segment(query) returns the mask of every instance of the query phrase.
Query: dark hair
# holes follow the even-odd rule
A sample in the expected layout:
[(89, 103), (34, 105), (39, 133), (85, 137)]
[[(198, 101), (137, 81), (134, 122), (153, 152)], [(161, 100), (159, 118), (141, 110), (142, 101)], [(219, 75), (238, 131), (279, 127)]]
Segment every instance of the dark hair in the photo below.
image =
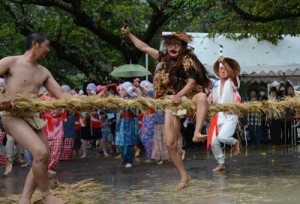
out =
[[(192, 49), (182, 46), (180, 50), (180, 53), (178, 58), (177, 61), (174, 66), (166, 67), (166, 71), (171, 74), (169, 76), (169, 81), (171, 84), (174, 80), (174, 78), (176, 71), (180, 68), (181, 64), (182, 66), (183, 58), (187, 56), (189, 57), (195, 62), (197, 70), (197, 83), (205, 88), (209, 87), (211, 83), (210, 79), (208, 77), (208, 73), (206, 69), (194, 53)], [(166, 52), (162, 52), (164, 53), (160, 54), (158, 59), (156, 60), (159, 62), (168, 60), (168, 53)]]
[(271, 94), (271, 92), (276, 92), (277, 95), (277, 88), (275, 87), (271, 87), (270, 90), (269, 94)]
[[(285, 95), (288, 96), (289, 95), (288, 92), (288, 88), (291, 87), (294, 92), (294, 88), (293, 85), (292, 85), (289, 83), (288, 83), (285, 88)], [(294, 94), (293, 93), (293, 95), (294, 95)]]
[(249, 92), (250, 94), (253, 90), (256, 94), (257, 92), (256, 88), (251, 88)]
[(30, 34), (29, 34), (26, 39), (25, 44), (25, 51), (30, 50), (32, 46), (32, 41), (36, 41), (38, 44), (42, 44), (44, 41), (48, 40), (47, 36), (44, 33), (40, 32), (34, 32)]

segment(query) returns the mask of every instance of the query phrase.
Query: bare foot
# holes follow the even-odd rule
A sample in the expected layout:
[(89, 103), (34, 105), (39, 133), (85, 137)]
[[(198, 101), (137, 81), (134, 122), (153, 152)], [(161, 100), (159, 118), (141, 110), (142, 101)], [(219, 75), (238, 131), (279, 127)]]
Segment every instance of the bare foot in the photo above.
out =
[(79, 158), (86, 158), (86, 156), (88, 155), (84, 154)]
[(183, 161), (185, 158), (185, 150), (182, 150), (182, 154), (181, 155)]
[(179, 190), (184, 188), (185, 186), (186, 188), (186, 184), (191, 180), (191, 178), (187, 173), (187, 175), (182, 177), (179, 183), (176, 187), (176, 190)]
[(220, 164), (215, 168), (213, 170), (214, 172), (224, 170), (226, 170), (225, 164), (223, 163), (221, 164)]
[(7, 176), (12, 170), (13, 165), (11, 161), (8, 160), (5, 165), (5, 172), (2, 174), (5, 176)]
[(48, 169), (48, 176), (49, 178), (53, 178), (56, 174), (56, 172), (50, 169)]
[(159, 165), (163, 164), (163, 161), (161, 159), (160, 161), (156, 163)]
[(19, 158), (20, 165), (21, 164), (27, 163), (23, 158)]
[(240, 153), (240, 148), (238, 139), (236, 143), (233, 147), (233, 155), (236, 156)]
[(21, 198), (18, 203), (19, 204), (31, 204), (31, 203), (29, 199)]
[(75, 151), (74, 150), (72, 157), (75, 159), (79, 158), (79, 153)]
[(45, 204), (64, 204), (65, 202), (61, 199), (57, 197), (56, 197), (52, 194), (50, 194), (43, 199), (43, 200)]
[(140, 149), (137, 149), (135, 152), (135, 158), (139, 157), (140, 153)]
[(155, 162), (151, 159), (147, 159), (142, 162), (145, 163), (150, 164)]
[(195, 133), (193, 138), (192, 141), (194, 142), (198, 142), (205, 141), (207, 139), (207, 135), (203, 135), (200, 133)]
[(26, 168), (29, 166), (29, 163), (25, 162), (27, 163), (22, 164), (21, 167)]

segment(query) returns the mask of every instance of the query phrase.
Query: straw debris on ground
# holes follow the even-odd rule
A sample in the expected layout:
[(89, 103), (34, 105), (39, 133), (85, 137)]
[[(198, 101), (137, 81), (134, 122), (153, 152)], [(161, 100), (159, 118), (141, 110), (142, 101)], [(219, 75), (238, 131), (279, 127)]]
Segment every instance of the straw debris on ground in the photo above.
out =
[[(95, 181), (91, 179), (84, 180), (74, 184), (65, 184), (59, 183), (56, 179), (52, 179), (54, 180), (51, 180), (51, 192), (58, 197), (62, 198), (67, 204), (92, 204), (96, 203), (97, 199), (96, 195), (98, 195), (102, 190), (102, 189), (106, 187), (100, 183)], [(21, 195), (11, 195), (6, 197), (0, 198), (0, 203), (3, 204), (14, 204), (18, 203), (19, 200)], [(34, 204), (41, 204), (43, 203), (40, 192), (37, 190), (33, 195), (31, 202)]]

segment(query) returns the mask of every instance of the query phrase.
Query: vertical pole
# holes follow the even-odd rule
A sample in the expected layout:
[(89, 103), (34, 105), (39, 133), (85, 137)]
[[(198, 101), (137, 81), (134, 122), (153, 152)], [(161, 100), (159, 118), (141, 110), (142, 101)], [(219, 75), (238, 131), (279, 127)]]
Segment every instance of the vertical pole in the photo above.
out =
[[(223, 47), (224, 46), (220, 45), (220, 56), (224, 55), (223, 54)], [(223, 68), (221, 67), (223, 66), (221, 62), (219, 62), (219, 68)]]
[[(148, 71), (148, 54), (146, 54), (145, 58), (146, 56), (146, 68)], [(148, 75), (146, 75), (146, 79), (148, 82)]]

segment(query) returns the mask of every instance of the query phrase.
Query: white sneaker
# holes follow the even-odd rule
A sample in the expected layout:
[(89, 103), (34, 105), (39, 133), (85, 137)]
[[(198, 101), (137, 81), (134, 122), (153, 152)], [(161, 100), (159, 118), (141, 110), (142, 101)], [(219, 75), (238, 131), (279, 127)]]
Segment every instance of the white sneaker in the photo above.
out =
[(132, 166), (133, 165), (129, 163), (125, 165), (125, 168), (131, 168)]

